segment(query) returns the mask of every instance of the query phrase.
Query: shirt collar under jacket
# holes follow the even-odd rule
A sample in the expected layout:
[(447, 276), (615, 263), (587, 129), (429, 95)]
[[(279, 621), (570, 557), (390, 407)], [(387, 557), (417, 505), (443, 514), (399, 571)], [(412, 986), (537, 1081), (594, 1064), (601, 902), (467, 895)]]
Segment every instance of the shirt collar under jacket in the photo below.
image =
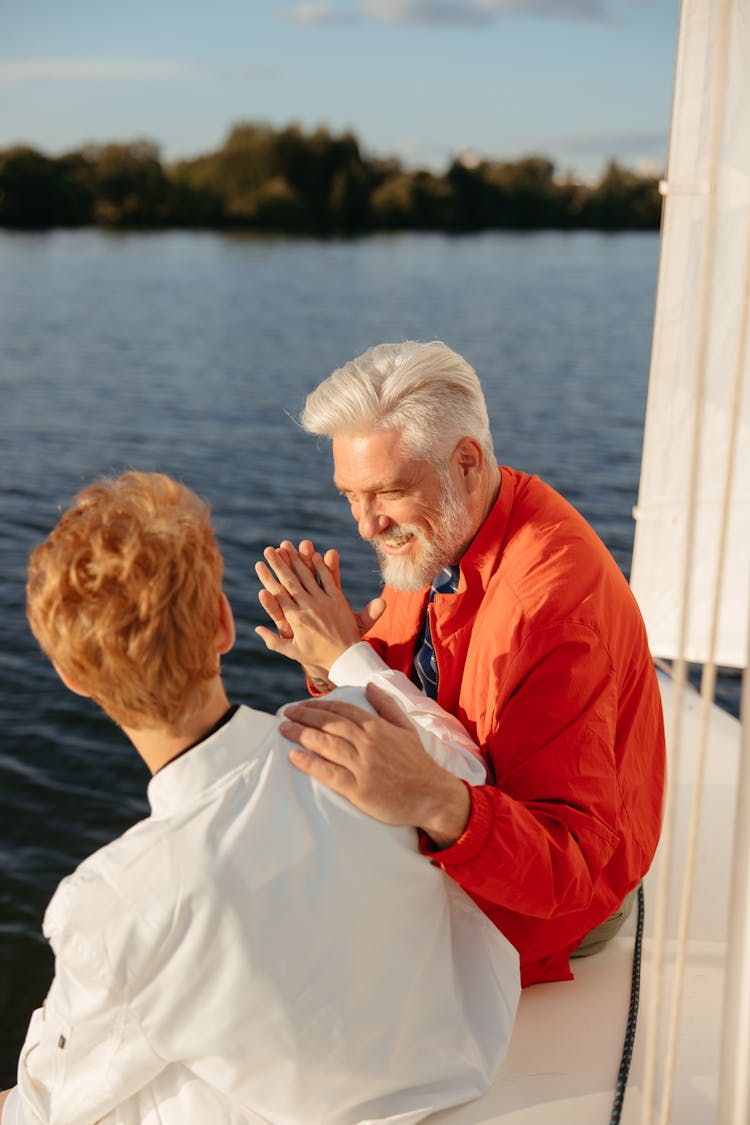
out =
[(234, 716), (186, 753), (174, 759), (153, 776), (148, 786), (147, 794), (153, 817), (159, 817), (174, 813), (218, 783), (222, 783), (228, 773), (247, 765), (277, 723), (276, 717), (241, 705)]

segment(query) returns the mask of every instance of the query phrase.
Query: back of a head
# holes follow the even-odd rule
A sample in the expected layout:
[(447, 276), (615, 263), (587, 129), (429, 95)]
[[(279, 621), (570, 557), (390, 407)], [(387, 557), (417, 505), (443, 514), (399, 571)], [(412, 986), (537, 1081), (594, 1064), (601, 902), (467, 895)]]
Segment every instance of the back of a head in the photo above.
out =
[(98, 703), (115, 721), (129, 728), (174, 731), (205, 703), (209, 682), (218, 672), (218, 658), (213, 643), (218, 629), (222, 571), (222, 561), (211, 526), (208, 506), (186, 487), (161, 474), (130, 471), (115, 480), (103, 479), (84, 489), (47, 538), (30, 556), (27, 589), (27, 613), (34, 636), (58, 670)]
[(407, 342), (377, 345), (335, 371), (308, 396), (300, 422), (308, 432), (332, 438), (341, 434), (358, 434), (381, 430), (396, 430), (402, 434), (406, 446), (412, 454), (433, 462), (444, 460), (462, 437), (472, 437), (479, 441), (491, 462), (493, 454), (486, 404), (478, 377), (469, 363), (442, 342)]

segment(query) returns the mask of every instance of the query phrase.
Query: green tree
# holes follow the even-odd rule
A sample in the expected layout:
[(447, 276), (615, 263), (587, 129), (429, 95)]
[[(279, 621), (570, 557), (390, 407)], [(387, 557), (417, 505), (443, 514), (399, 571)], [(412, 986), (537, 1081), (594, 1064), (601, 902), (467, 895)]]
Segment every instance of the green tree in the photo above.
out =
[(94, 217), (100, 224), (118, 226), (126, 225), (141, 226), (160, 225), (169, 222), (169, 183), (160, 162), (158, 148), (150, 141), (139, 141), (129, 144), (110, 144), (103, 146), (87, 146), (76, 156), (82, 161), (80, 174), (87, 180), (94, 195)]
[(628, 171), (611, 161), (597, 186), (557, 177), (552, 161), (534, 154), (515, 161), (454, 160), (444, 176), (421, 169), (406, 171), (396, 158), (364, 159), (356, 138), (350, 131), (337, 136), (322, 127), (307, 133), (294, 123), (278, 131), (264, 123), (241, 122), (232, 127), (218, 151), (162, 168), (158, 148), (150, 141), (87, 147), (59, 158), (49, 158), (23, 145), (0, 153), (0, 223), (4, 225), (48, 226), (95, 222), (106, 225), (172, 225), (243, 226), (274, 230), (344, 233), (369, 229), (441, 229), (456, 230), (566, 228), (657, 229), (661, 210), (657, 180)]
[(386, 178), (373, 191), (370, 202), (370, 209), (374, 225), (391, 229), (446, 229), (454, 226), (455, 201), (452, 186), (448, 180), (423, 170), (411, 172), (402, 171)]
[(447, 179), (452, 188), (454, 197), (454, 223), (456, 228), (462, 230), (479, 230), (501, 226), (504, 197), (503, 191), (488, 175), (489, 166), (485, 161), (470, 165), (459, 159), (452, 161), (447, 173)]
[(292, 229), (326, 230), (363, 228), (367, 223), (369, 188), (368, 171), (360, 155), (356, 139), (349, 133), (334, 138), (326, 129), (320, 128), (308, 134), (293, 124), (277, 132), (267, 125), (245, 122), (233, 127), (220, 150), (211, 156), (176, 166), (174, 173), (177, 179), (199, 189), (211, 189), (222, 198), (227, 221), (267, 227), (280, 223), (292, 225)]
[(591, 193), (588, 208), (584, 213), (591, 225), (601, 229), (613, 230), (628, 229), (657, 229), (660, 223), (661, 203), (657, 178), (640, 176), (623, 168), (614, 161), (610, 161), (601, 180)]
[(74, 167), (68, 158), (51, 159), (28, 147), (19, 146), (0, 153), (0, 223), (7, 226), (32, 227), (65, 226), (85, 224), (92, 219), (93, 194), (76, 176)]
[(265, 182), (253, 193), (251, 207), (248, 215), (257, 226), (278, 231), (295, 231), (305, 227), (306, 213), (304, 203), (297, 192), (284, 176), (278, 175)]

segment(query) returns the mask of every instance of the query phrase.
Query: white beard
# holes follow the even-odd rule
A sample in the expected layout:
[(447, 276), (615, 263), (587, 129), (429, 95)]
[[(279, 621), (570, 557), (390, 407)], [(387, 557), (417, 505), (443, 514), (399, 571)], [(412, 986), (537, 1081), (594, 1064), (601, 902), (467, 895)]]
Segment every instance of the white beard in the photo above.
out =
[[(464, 552), (474, 534), (470, 516), (453, 486), (449, 482), (444, 488), (440, 504), (440, 515), (430, 539), (421, 528), (405, 524), (393, 526), (371, 541), (377, 554), (382, 578), (387, 585), (404, 592), (416, 592), (430, 585), (434, 577), (446, 566), (456, 564)], [(396, 557), (386, 554), (382, 546), (383, 542), (397, 544), (409, 537), (417, 546), (417, 557)]]

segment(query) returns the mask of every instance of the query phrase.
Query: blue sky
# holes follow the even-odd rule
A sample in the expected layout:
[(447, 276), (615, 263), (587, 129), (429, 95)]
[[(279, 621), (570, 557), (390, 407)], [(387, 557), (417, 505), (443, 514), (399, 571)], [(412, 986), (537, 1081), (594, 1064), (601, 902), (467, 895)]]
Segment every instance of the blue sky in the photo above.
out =
[(632, 169), (662, 170), (666, 150), (678, 0), (218, 0), (0, 0), (0, 148), (23, 142), (53, 154), (90, 142), (154, 140), (167, 160), (214, 150), (237, 121), (256, 120), (279, 126), (295, 121), (307, 129), (322, 124), (337, 132), (352, 128), (368, 155), (398, 155), (408, 164), (443, 169), (455, 153), (508, 160), (533, 152), (552, 158), (559, 171), (595, 176), (611, 156)]

